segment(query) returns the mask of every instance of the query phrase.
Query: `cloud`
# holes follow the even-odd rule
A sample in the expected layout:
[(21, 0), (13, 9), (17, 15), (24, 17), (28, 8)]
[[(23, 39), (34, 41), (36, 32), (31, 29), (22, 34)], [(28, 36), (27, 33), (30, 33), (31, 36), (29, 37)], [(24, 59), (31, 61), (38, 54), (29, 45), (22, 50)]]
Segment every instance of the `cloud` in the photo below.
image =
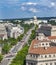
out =
[(23, 6), (22, 5), (21, 10), (25, 11), (27, 9)]
[[(56, 16), (56, 0), (0, 0), (0, 9), (1, 11), (0, 12), (2, 12), (2, 14), (4, 18), (6, 16), (6, 17), (11, 15), (14, 16), (14, 13), (16, 17), (18, 14), (20, 14), (20, 16), (19, 16), (20, 17), (20, 16), (23, 16), (24, 17), (23, 14), (25, 15), (26, 18), (26, 14), (27, 16), (29, 15), (32, 16), (34, 13), (36, 13), (36, 15), (38, 15), (41, 16), (42, 15), (42, 16), (52, 16), (55, 15)], [(9, 12), (8, 15), (6, 13)], [(9, 14), (9, 13), (11, 13)], [(29, 14), (27, 15), (27, 14)], [(15, 11), (14, 11), (15, 10)], [(25, 11), (25, 12), (24, 12)], [(24, 13), (23, 13), (24, 12)], [(16, 13), (16, 14), (15, 13)], [(7, 15), (7, 16), (6, 15)]]
[(31, 8), (28, 10), (34, 13), (39, 12), (36, 8)]
[(21, 4), (23, 5), (37, 5), (37, 3), (31, 2), (27, 2), (25, 3)]
[(53, 2), (51, 2), (51, 6), (55, 6), (55, 3)]

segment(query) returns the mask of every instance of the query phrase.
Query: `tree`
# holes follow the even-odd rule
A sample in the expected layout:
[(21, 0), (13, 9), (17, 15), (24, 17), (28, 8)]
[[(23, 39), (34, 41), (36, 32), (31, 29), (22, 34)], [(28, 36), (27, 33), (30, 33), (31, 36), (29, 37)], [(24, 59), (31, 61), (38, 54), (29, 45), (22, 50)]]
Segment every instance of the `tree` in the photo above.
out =
[(20, 41), (21, 41), (24, 35), (25, 34), (20, 34), (22, 35), (18, 36), (17, 40)]
[(5, 43), (3, 47), (2, 48), (2, 52), (3, 54), (7, 54), (8, 53), (10, 49), (10, 45), (6, 43), (6, 45)]
[(2, 54), (0, 54), (0, 63), (3, 58)]

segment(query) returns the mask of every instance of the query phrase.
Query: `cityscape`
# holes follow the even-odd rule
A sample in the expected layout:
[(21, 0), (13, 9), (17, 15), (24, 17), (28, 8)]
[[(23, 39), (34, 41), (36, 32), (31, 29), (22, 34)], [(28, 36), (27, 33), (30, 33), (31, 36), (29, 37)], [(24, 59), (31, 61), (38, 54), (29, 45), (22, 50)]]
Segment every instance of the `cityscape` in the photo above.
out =
[(32, 1), (28, 0), (1, 0), (0, 3), (0, 65), (56, 65), (56, 1), (54, 0), (38, 0), (40, 1), (36, 0), (30, 0)]

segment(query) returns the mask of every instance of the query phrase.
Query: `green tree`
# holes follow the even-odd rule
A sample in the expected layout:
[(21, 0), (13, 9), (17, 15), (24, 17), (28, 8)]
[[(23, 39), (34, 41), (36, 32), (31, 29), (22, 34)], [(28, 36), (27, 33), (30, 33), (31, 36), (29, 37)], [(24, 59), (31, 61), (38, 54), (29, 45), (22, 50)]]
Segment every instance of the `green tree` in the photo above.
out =
[(7, 54), (8, 53), (10, 49), (10, 45), (6, 43), (6, 45), (5, 43), (3, 47), (2, 48), (2, 52), (3, 54)]
[(20, 41), (21, 41), (24, 35), (25, 34), (20, 34), (22, 35), (18, 36), (17, 40)]
[(3, 58), (2, 54), (0, 54), (0, 62), (1, 62)]

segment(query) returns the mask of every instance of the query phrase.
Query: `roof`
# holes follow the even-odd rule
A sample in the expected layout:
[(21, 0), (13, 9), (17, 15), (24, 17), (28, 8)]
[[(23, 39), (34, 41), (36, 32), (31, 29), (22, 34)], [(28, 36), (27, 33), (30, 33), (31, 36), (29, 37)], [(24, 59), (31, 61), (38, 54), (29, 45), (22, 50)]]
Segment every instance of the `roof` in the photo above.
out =
[(56, 36), (49, 36), (48, 39), (56, 39)]
[(34, 39), (32, 42), (30, 47), (28, 53), (33, 54), (51, 54), (56, 53), (56, 47), (55, 46), (53, 47), (49, 47), (46, 49), (43, 47), (34, 48), (34, 44), (39, 42), (39, 40)]

